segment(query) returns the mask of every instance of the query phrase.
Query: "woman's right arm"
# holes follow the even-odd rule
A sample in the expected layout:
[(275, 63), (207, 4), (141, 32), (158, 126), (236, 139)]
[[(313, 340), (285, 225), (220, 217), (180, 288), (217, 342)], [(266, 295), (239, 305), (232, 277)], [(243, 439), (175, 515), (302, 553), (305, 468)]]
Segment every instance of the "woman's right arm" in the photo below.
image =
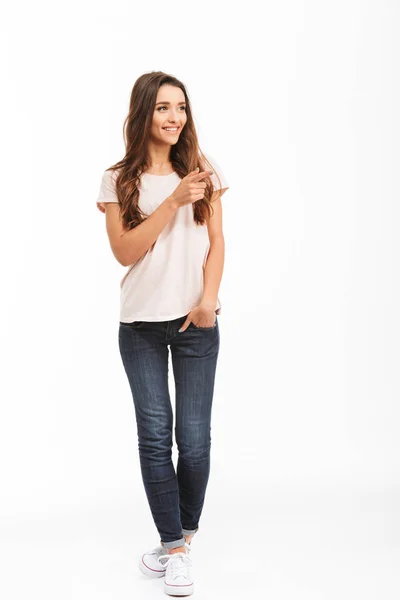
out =
[(156, 241), (159, 235), (175, 214), (178, 208), (195, 202), (203, 198), (206, 184), (201, 180), (213, 174), (210, 170), (202, 172), (197, 168), (182, 179), (171, 195), (167, 198), (139, 225), (128, 231), (124, 229), (120, 214), (119, 204), (114, 190), (108, 182), (108, 171), (103, 175), (102, 186), (97, 204), (101, 211), (106, 213), (106, 227), (112, 251), (118, 262), (124, 266), (130, 266), (140, 259)]
[(179, 206), (173, 196), (169, 196), (141, 223), (132, 229), (128, 231), (124, 229), (120, 214), (119, 204), (112, 202), (105, 203), (106, 223), (106, 228), (111, 248), (116, 260), (123, 266), (130, 266), (142, 257), (155, 242), (162, 231), (176, 213)]

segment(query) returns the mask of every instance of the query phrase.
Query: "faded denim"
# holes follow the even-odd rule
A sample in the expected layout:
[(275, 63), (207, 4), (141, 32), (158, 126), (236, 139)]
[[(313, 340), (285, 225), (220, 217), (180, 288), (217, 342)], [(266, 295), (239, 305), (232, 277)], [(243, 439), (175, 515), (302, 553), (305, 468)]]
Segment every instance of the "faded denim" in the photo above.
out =
[[(207, 328), (196, 327), (192, 322), (182, 334), (177, 331), (185, 322), (187, 315), (172, 320), (159, 322), (137, 321), (130, 324), (119, 322), (119, 349), (132, 394), (136, 418), (141, 474), (153, 519), (164, 547), (173, 548), (185, 545), (184, 534), (195, 533), (198, 529), (210, 472), (211, 416), (216, 368), (220, 342), (218, 317), (216, 313), (214, 326)], [(178, 452), (177, 472), (172, 462), (173, 426), (173, 414), (168, 385), (169, 348), (171, 353), (175, 386), (175, 436)]]

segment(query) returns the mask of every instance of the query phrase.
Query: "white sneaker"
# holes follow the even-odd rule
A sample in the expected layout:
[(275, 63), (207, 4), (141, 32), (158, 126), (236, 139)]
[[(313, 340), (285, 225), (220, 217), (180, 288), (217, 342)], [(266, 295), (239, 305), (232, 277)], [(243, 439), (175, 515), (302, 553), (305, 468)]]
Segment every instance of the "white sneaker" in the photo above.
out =
[[(164, 577), (167, 566), (162, 564), (158, 561), (158, 556), (168, 555), (169, 557), (168, 549), (161, 545), (155, 548), (148, 551), (143, 554), (140, 559), (138, 563), (139, 568), (143, 573), (149, 577), (153, 578)], [(185, 543), (186, 550), (189, 555), (191, 548), (189, 544)]]
[(183, 596), (192, 594), (194, 590), (194, 584), (191, 571), (192, 566), (192, 562), (189, 556), (191, 549), (189, 544), (185, 543), (186, 553), (182, 552), (178, 552), (170, 554), (157, 556), (157, 560), (161, 566), (165, 566), (164, 590), (167, 595), (178, 595)]
[(165, 573), (166, 567), (157, 561), (158, 557), (163, 555), (168, 554), (168, 550), (161, 545), (153, 549), (148, 551), (143, 554), (140, 559), (138, 565), (141, 571), (146, 575), (153, 578), (159, 577), (163, 577)]

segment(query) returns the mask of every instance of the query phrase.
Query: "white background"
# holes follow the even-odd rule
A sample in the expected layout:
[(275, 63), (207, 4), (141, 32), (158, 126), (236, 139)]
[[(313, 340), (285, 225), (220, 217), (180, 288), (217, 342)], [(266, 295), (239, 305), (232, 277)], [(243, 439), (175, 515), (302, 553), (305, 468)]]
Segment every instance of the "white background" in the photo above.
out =
[(257, 3), (242, 4), (220, 2), (180, 3), (20, 3), (3, 14), (0, 41), (3, 91), (1, 97), (2, 226), (1, 231), (2, 292), (0, 301), (2, 358), (0, 440), (0, 596), (9, 600), (36, 597), (61, 600), (163, 598), (162, 580), (147, 580), (136, 567), (139, 554), (160, 543), (141, 481), (133, 401), (118, 349), (119, 283), (126, 270), (113, 257), (105, 231), (105, 217), (95, 205), (103, 170), (124, 156), (122, 129), (134, 80), (145, 72), (163, 69), (187, 85), (202, 149), (216, 158), (231, 186), (222, 198), (226, 249), (219, 321), (221, 340), (213, 407), (211, 472), (201, 523), (192, 554), (197, 600), (252, 598), (327, 600), (339, 598), (390, 599), (399, 597), (400, 340), (399, 229), (399, 5), (394, 1), (289, 1)]

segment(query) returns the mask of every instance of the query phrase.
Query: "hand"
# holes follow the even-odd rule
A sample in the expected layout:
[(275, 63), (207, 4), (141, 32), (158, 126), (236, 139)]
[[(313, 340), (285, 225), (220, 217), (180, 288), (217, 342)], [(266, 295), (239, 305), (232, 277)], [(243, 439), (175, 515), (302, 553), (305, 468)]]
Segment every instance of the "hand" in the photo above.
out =
[(203, 304), (201, 303), (191, 311), (187, 316), (185, 321), (179, 330), (179, 332), (184, 332), (192, 321), (195, 326), (200, 328), (203, 327), (213, 327), (216, 319), (215, 308), (208, 304)]
[(195, 202), (204, 198), (204, 191), (206, 187), (206, 183), (201, 181), (204, 177), (208, 177), (213, 174), (213, 171), (209, 170), (198, 172), (199, 166), (196, 169), (184, 177), (174, 191), (170, 196), (171, 201), (177, 208)]

